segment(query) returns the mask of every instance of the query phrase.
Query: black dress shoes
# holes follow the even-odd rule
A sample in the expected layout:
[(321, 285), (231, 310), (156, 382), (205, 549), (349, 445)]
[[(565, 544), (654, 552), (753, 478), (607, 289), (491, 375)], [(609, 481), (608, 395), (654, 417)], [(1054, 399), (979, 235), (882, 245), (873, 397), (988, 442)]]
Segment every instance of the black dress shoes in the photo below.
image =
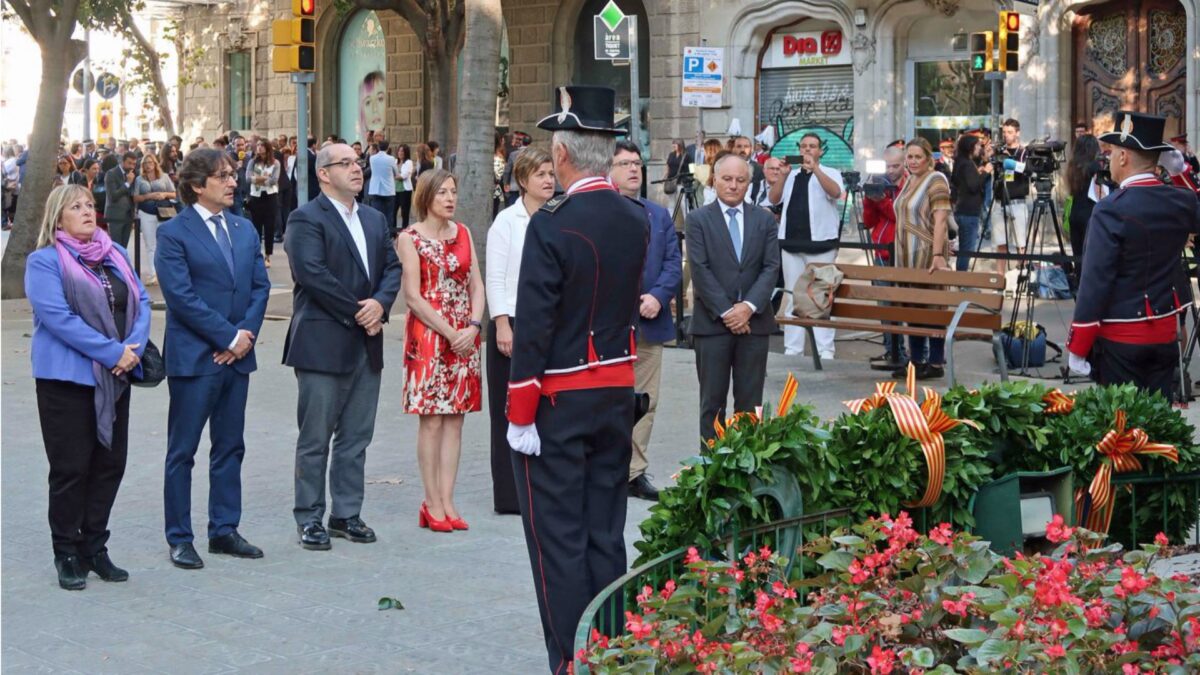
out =
[(59, 584), (62, 589), (69, 590), (83, 590), (86, 586), (87, 569), (78, 555), (55, 556), (55, 565), (58, 575)]
[(358, 516), (346, 519), (330, 518), (328, 522), (328, 535), (340, 537), (356, 543), (372, 543), (376, 541), (376, 536), (373, 530), (367, 526)]
[(644, 473), (630, 482), (628, 488), (630, 496), (650, 501), (659, 501), (659, 490), (653, 485)]
[(116, 566), (112, 561), (106, 550), (91, 556), (81, 558), (85, 570), (90, 570), (94, 572), (103, 580), (107, 582), (122, 582), (127, 581), (129, 577), (129, 573), (125, 570)]
[(208, 549), (210, 553), (231, 555), (235, 557), (256, 559), (263, 557), (263, 550), (247, 542), (237, 531), (233, 531), (228, 534), (209, 539)]
[(330, 536), (320, 522), (311, 522), (297, 527), (300, 537), (300, 543), (302, 547), (308, 550), (327, 550), (331, 549)]
[(173, 545), (170, 550), (170, 559), (175, 566), (184, 569), (199, 569), (204, 567), (204, 564), (191, 542)]

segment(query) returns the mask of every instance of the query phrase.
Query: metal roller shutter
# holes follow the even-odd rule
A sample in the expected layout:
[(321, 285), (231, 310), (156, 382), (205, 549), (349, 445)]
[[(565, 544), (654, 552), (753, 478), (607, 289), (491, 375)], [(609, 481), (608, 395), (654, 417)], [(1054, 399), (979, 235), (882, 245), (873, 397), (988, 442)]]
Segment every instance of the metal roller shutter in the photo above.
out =
[(812, 131), (821, 136), (826, 146), (823, 163), (840, 170), (850, 169), (853, 165), (853, 131), (854, 97), (853, 66), (837, 66), (764, 70), (760, 71), (758, 123), (756, 129), (760, 130), (768, 125), (774, 125), (778, 141), (770, 154), (781, 157), (798, 154), (798, 141), (803, 134)]

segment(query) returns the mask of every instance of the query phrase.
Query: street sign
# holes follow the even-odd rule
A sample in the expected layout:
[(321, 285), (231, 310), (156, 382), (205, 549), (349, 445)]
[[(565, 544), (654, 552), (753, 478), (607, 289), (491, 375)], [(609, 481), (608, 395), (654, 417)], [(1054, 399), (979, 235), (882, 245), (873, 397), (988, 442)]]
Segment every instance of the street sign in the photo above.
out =
[(683, 56), (682, 105), (686, 107), (718, 107), (722, 106), (723, 80), (723, 47), (685, 47)]
[(600, 13), (594, 16), (594, 58), (598, 60), (619, 61), (627, 61), (630, 57), (630, 21), (613, 0), (610, 0)]
[(92, 89), (95, 85), (95, 78), (91, 71), (83, 68), (79, 68), (73, 74), (71, 80), (71, 86), (78, 94), (84, 94)]
[(104, 99), (109, 100), (115, 97), (118, 93), (120, 89), (120, 83), (117, 77), (109, 73), (102, 73), (97, 79), (95, 87), (95, 92)]

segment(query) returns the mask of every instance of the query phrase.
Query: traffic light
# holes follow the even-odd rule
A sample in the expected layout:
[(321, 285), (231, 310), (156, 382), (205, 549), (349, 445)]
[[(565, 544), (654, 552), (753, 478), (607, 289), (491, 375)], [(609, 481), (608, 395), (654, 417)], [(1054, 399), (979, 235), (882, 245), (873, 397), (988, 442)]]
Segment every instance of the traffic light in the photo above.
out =
[(315, 24), (316, 0), (292, 0), (292, 10), (293, 18), (275, 20), (272, 24), (272, 35), (274, 47), (272, 58), (273, 71), (278, 73), (287, 72), (311, 72), (315, 70)]
[(999, 50), (998, 70), (1006, 72), (1015, 72), (1019, 70), (1020, 14), (1014, 11), (1000, 11), (999, 16), (999, 30), (998, 34)]
[(994, 69), (993, 58), (993, 33), (989, 31), (970, 33), (971, 68), (972, 72), (989, 72)]

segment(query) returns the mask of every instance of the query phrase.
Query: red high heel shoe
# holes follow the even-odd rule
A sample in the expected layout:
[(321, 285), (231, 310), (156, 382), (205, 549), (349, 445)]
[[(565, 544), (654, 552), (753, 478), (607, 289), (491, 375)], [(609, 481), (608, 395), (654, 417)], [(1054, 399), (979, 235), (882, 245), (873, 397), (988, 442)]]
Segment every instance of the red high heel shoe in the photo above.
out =
[(426, 528), (436, 532), (449, 532), (453, 531), (454, 527), (449, 519), (438, 520), (432, 517), (426, 505), (423, 501), (419, 514), (419, 527)]
[(450, 523), (454, 530), (459, 530), (464, 531), (469, 530), (469, 526), (467, 522), (461, 518), (454, 518), (448, 517), (447, 519), (449, 523)]

